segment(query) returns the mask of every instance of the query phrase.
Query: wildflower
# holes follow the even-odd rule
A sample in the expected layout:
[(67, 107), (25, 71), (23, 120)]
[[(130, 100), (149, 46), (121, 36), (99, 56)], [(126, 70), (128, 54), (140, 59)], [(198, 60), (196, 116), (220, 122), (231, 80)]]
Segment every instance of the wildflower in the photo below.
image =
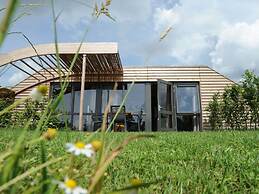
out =
[(142, 184), (142, 181), (141, 180), (137, 178), (134, 178), (130, 180), (131, 185), (134, 186), (138, 186)]
[(41, 85), (39, 86), (38, 86), (31, 91), (30, 95), (33, 101), (38, 101), (42, 100), (43, 96), (44, 96), (46, 95), (48, 91), (48, 87), (45, 85)]
[(77, 182), (75, 180), (66, 178), (64, 182), (58, 182), (60, 188), (64, 190), (65, 194), (87, 194), (88, 192), (87, 190), (82, 188), (83, 187), (77, 186)]
[(82, 155), (80, 154), (87, 156), (85, 157), (89, 157), (89, 158), (93, 156), (95, 152), (94, 153), (94, 149), (92, 145), (93, 144), (86, 144), (80, 141), (76, 142), (75, 144), (69, 143), (66, 144), (67, 150), (67, 151), (76, 155)]
[(55, 138), (57, 134), (57, 130), (54, 128), (48, 128), (47, 130), (43, 135), (44, 139), (49, 140), (54, 139)]
[(94, 150), (97, 151), (102, 147), (102, 142), (97, 140), (95, 140), (91, 142), (91, 144)]

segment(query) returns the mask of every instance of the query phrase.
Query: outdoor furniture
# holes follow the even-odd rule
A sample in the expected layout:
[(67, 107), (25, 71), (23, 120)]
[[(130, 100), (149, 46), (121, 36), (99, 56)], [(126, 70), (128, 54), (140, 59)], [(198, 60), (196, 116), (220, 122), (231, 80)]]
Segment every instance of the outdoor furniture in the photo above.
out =
[(110, 121), (111, 121), (115, 118), (113, 125), (113, 127), (112, 127), (114, 131), (127, 131), (127, 124), (126, 113), (126, 109), (124, 105), (116, 117), (115, 119), (116, 112), (117, 113), (119, 111), (119, 107), (121, 106), (117, 105), (112, 105), (111, 108), (110, 117)]
[(136, 113), (130, 113), (131, 117), (130, 116), (127, 120), (128, 131), (142, 131), (144, 123), (143, 120), (143, 111), (141, 110), (140, 112)]
[(102, 122), (103, 117), (102, 119), (102, 117), (104, 116), (96, 114), (92, 114), (91, 129), (91, 130), (95, 131), (101, 128), (103, 120)]

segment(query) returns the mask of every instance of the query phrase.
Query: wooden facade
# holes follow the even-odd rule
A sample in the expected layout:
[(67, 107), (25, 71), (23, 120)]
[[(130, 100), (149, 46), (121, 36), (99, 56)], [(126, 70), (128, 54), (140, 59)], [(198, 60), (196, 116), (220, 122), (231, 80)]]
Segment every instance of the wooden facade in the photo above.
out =
[[(166, 81), (179, 82), (196, 82), (199, 84), (201, 105), (202, 111), (202, 123), (204, 129), (208, 128), (208, 113), (206, 109), (210, 100), (211, 100), (213, 95), (217, 92), (223, 92), (224, 88), (229, 85), (234, 84), (234, 82), (215, 71), (210, 68), (206, 66), (202, 66), (190, 67), (187, 66), (183, 67), (172, 66), (162, 67), (153, 67), (124, 67), (123, 72), (123, 76), (120, 80), (119, 78), (114, 79), (113, 76), (103, 76), (96, 77), (90, 74), (86, 74), (86, 82), (100, 81), (105, 82), (118, 81), (129, 82), (133, 81), (138, 82), (156, 82), (159, 78)], [(54, 80), (50, 75), (48, 80), (43, 80), (40, 75), (35, 74), (36, 77), (41, 78), (43, 82), (39, 82), (35, 78), (29, 77), (14, 87), (13, 89), (16, 93), (16, 99), (27, 97), (32, 89), (34, 87), (40, 83), (43, 83), (49, 85), (51, 82), (59, 80), (58, 75)], [(71, 82), (80, 82), (81, 76), (79, 75), (69, 77)], [(41, 73), (45, 73), (42, 69)]]
[[(213, 95), (217, 92), (223, 92), (224, 88), (229, 85), (234, 84), (234, 82), (217, 72), (207, 66), (166, 66), (130, 67), (122, 67), (116, 43), (84, 43), (79, 53), (79, 58), (76, 62), (74, 67), (70, 72), (68, 69), (70, 64), (79, 44), (61, 44), (59, 48), (62, 65), (61, 74), (63, 78), (68, 74), (70, 74), (69, 79), (70, 82), (81, 82), (81, 66), (82, 60), (81, 56), (84, 54), (87, 56), (86, 61), (86, 71), (85, 82), (111, 82), (133, 82), (157, 82), (157, 80), (163, 80), (173, 82), (194, 82), (199, 84), (200, 95), (202, 122), (203, 129), (208, 128), (208, 113), (206, 110), (207, 106)], [(16, 99), (24, 98), (28, 96), (33, 88), (40, 84), (45, 84), (50, 86), (50, 82), (58, 82), (60, 78), (58, 73), (57, 68), (43, 68), (43, 69), (30, 75), (30, 76), (12, 88), (16, 93)], [(36, 46), (37, 56), (32, 48), (21, 49), (5, 55), (1, 55), (0, 60), (0, 66), (20, 60), (24, 60), (28, 58), (36, 60), (33, 57), (45, 56), (55, 58), (55, 48), (53, 43), (48, 45), (44, 45)], [(23, 108), (21, 105), (19, 109)]]

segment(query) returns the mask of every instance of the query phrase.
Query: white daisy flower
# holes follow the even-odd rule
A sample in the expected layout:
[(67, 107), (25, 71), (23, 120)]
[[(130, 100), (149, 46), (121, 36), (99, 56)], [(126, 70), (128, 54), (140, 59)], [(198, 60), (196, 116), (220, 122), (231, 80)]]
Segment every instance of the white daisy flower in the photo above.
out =
[(66, 178), (64, 182), (58, 182), (59, 186), (59, 188), (63, 189), (65, 193), (66, 194), (87, 194), (88, 192), (87, 190), (82, 188), (83, 187), (77, 186), (77, 182), (75, 180)]
[(41, 101), (42, 97), (43, 97), (41, 93), (36, 89), (38, 88), (33, 88), (33, 89), (30, 94), (31, 97), (33, 101)]
[(90, 158), (90, 157), (94, 156), (95, 152), (93, 147), (92, 144), (86, 144), (80, 141), (78, 142), (74, 143), (76, 144), (68, 143), (66, 144), (67, 150), (68, 152), (73, 153), (73, 154), (78, 156), (79, 155), (85, 155), (85, 156)]
[(44, 95), (45, 96), (47, 94), (48, 88), (46, 85), (41, 85), (39, 86), (38, 86), (31, 91), (30, 95), (33, 101), (41, 101)]

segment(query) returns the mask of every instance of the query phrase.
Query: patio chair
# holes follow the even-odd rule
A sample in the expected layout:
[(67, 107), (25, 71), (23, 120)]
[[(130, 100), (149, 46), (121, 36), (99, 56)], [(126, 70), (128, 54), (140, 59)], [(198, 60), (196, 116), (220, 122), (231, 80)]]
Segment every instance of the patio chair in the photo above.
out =
[(102, 115), (92, 114), (91, 129), (93, 131), (95, 131), (101, 128), (102, 124), (102, 118), (103, 120)]
[[(124, 105), (115, 119), (113, 125), (113, 130), (116, 131), (127, 131), (127, 126), (126, 109)], [(110, 120), (111, 122), (114, 118), (116, 114), (119, 110), (120, 105), (112, 105), (111, 108), (110, 116)]]

